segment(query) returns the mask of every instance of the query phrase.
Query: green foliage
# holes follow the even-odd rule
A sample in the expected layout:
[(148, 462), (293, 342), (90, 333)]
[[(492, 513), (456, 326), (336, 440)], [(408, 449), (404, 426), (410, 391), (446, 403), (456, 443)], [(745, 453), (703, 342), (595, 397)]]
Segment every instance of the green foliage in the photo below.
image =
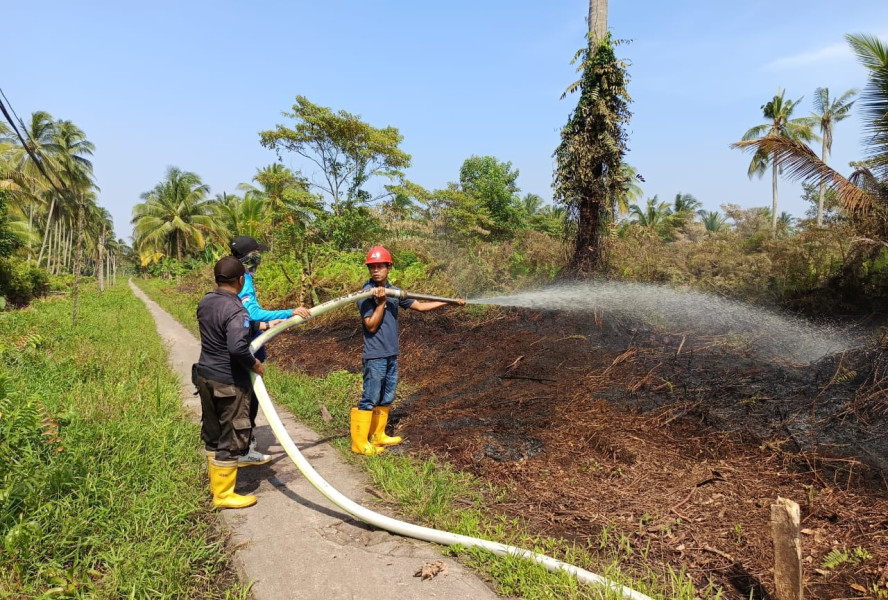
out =
[(626, 64), (616, 58), (613, 40), (609, 34), (600, 40), (590, 39), (589, 46), (579, 51), (575, 58), (581, 60), (582, 79), (569, 91), (579, 88), (581, 92), (577, 106), (561, 133), (561, 142), (554, 154), (556, 164), (554, 176), (555, 199), (568, 209), (569, 218), (577, 223), (574, 252), (570, 267), (574, 272), (590, 272), (598, 269), (602, 259), (602, 227), (614, 216), (616, 202), (628, 185), (626, 169), (621, 169), (623, 157), (627, 150), (625, 126), (631, 115), (628, 107), (630, 100), (626, 87), (628, 80)]
[(314, 104), (305, 97), (298, 95), (292, 111), (283, 114), (296, 122), (294, 126), (277, 125), (276, 129), (259, 132), (262, 146), (275, 150), (279, 155), (283, 151), (294, 152), (312, 161), (321, 168), (324, 182), (316, 185), (331, 198), (334, 213), (339, 214), (343, 207), (352, 207), (372, 199), (363, 188), (372, 176), (380, 176), (393, 180), (399, 180), (410, 163), (410, 156), (399, 149), (402, 137), (395, 127), (376, 128), (362, 121), (359, 115), (354, 115), (342, 110), (335, 112), (328, 108)]
[(228, 242), (223, 222), (208, 197), (209, 188), (196, 173), (182, 171), (175, 167), (169, 167), (163, 180), (150, 191), (143, 193), (140, 197), (146, 201), (133, 207), (133, 224), (134, 248), (139, 253), (140, 263), (144, 267), (167, 257), (174, 258), (180, 262), (204, 249), (210, 239), (223, 244)]
[(198, 428), (183, 417), (177, 378), (166, 365), (166, 349), (156, 333), (150, 315), (128, 289), (121, 285), (100, 295), (83, 292), (81, 321), (76, 331), (70, 327), (70, 299), (40, 303), (30, 310), (5, 313), (0, 330), (0, 472), (0, 591), (13, 598), (40, 597), (48, 592), (59, 597), (133, 598), (154, 597), (222, 598), (241, 589), (228, 569), (206, 490), (205, 462), (197, 451)]
[(824, 569), (834, 569), (846, 563), (852, 566), (858, 566), (863, 562), (872, 558), (872, 555), (864, 548), (860, 547), (856, 547), (849, 551), (845, 548), (833, 548), (824, 558), (821, 565)]
[(10, 256), (12, 253), (23, 245), (22, 240), (9, 228), (9, 217), (7, 205), (8, 199), (8, 192), (4, 190), (0, 190), (0, 256)]
[(510, 239), (514, 231), (522, 226), (522, 213), (518, 198), (518, 189), (516, 181), (519, 174), (518, 170), (512, 170), (512, 162), (502, 162), (491, 156), (472, 156), (463, 162), (460, 171), (460, 184), (462, 191), (479, 200), (490, 218), (492, 240)]
[(29, 264), (23, 259), (13, 257), (11, 258), (0, 258), (0, 295), (12, 304), (19, 306), (26, 305), (34, 299), (45, 294), (49, 289), (49, 277), (46, 271)]

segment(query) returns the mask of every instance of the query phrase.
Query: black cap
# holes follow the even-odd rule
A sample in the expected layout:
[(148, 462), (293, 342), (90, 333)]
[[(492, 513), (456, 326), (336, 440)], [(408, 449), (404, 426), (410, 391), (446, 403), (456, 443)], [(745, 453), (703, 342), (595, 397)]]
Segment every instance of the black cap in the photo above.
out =
[(232, 255), (238, 258), (242, 258), (254, 250), (266, 251), (270, 249), (267, 245), (258, 243), (255, 239), (249, 236), (237, 236), (230, 244)]
[(232, 283), (245, 274), (245, 267), (235, 256), (226, 256), (219, 260), (214, 267), (214, 275), (216, 283)]

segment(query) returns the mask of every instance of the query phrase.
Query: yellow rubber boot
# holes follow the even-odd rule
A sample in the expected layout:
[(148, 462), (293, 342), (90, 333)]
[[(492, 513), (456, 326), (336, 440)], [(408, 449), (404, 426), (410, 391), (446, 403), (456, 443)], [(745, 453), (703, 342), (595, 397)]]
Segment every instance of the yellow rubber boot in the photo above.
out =
[(209, 471), (210, 485), (213, 496), (213, 503), (216, 508), (244, 508), (256, 504), (257, 498), (251, 495), (244, 496), (234, 493), (237, 474), (237, 461), (218, 461), (212, 458), (209, 462)]
[(377, 406), (372, 411), (369, 440), (371, 444), (378, 447), (385, 446), (392, 446), (402, 443), (402, 438), (399, 436), (390, 437), (385, 434), (385, 430), (391, 406)]
[(372, 411), (365, 411), (355, 408), (351, 408), (351, 420), (350, 427), (352, 444), (350, 449), (355, 453), (367, 455), (374, 455), (383, 452), (386, 448), (375, 446), (368, 441), (372, 416)]

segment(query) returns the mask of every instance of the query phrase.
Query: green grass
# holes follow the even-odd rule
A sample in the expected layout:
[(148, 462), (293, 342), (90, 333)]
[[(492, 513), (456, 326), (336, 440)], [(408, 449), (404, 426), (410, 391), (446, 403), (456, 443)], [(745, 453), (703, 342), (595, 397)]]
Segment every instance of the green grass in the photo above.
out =
[(176, 378), (166, 365), (166, 352), (145, 307), (123, 283), (99, 296), (94, 289), (82, 290), (77, 329), (71, 327), (71, 302), (68, 297), (37, 301), (27, 310), (0, 313), (0, 597), (189, 598), (238, 598), (247, 596), (229, 564), (223, 535), (211, 508), (203, 464), (198, 452), (199, 429), (184, 418)]
[[(647, 551), (634, 549), (628, 538), (613, 539), (613, 528), (604, 528), (600, 538), (583, 547), (566, 541), (532, 535), (523, 520), (490, 512), (491, 502), (507, 501), (510, 493), (505, 489), (495, 489), (433, 457), (421, 459), (388, 453), (372, 457), (356, 456), (349, 451), (349, 412), (360, 396), (361, 375), (338, 371), (317, 379), (298, 373), (285, 373), (274, 368), (273, 362), (266, 366), (265, 382), (274, 401), (290, 410), (295, 417), (332, 441), (348, 459), (362, 466), (367, 472), (376, 488), (407, 521), (468, 536), (492, 540), (539, 552), (596, 573), (656, 598), (691, 600), (699, 598), (716, 599), (721, 596), (717, 589), (697, 589), (685, 572), (677, 572), (667, 565), (646, 561)], [(485, 574), (501, 594), (534, 600), (553, 599), (587, 600), (619, 597), (614, 592), (581, 584), (567, 573), (549, 573), (544, 567), (518, 557), (498, 557), (484, 550), (451, 547), (443, 550)], [(146, 286), (141, 280), (137, 283), (172, 315), (185, 315), (192, 321), (198, 298), (172, 293), (173, 284), (152, 282)], [(329, 423), (322, 421), (319, 406), (322, 402), (334, 419)], [(637, 565), (627, 573), (626, 564)]]
[(204, 294), (212, 290), (212, 287), (198, 292), (186, 294), (176, 291), (176, 282), (153, 278), (145, 279), (134, 278), (133, 280), (136, 285), (194, 335), (199, 338), (199, 333), (196, 315), (197, 304)]

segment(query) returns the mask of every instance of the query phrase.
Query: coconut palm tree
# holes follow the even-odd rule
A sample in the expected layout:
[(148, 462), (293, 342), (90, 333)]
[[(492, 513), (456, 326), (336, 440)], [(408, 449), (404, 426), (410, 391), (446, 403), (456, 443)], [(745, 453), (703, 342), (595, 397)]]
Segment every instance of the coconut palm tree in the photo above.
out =
[(232, 238), (238, 235), (248, 235), (257, 239), (263, 238), (266, 232), (265, 222), (266, 202), (263, 197), (252, 194), (245, 198), (223, 192), (222, 194), (217, 194), (212, 203), (217, 215), (227, 229), (228, 237)]
[(683, 194), (679, 192), (675, 197), (670, 211), (669, 220), (672, 226), (679, 227), (685, 225), (688, 221), (692, 221), (696, 211), (700, 209), (703, 204), (690, 194)]
[(777, 136), (754, 139), (733, 143), (731, 147), (765, 154), (781, 167), (790, 179), (803, 180), (818, 185), (822, 183), (836, 192), (837, 198), (847, 212), (852, 215), (871, 214), (877, 223), (873, 234), (879, 236), (878, 245), (888, 237), (888, 132), (888, 44), (871, 35), (858, 34), (845, 36), (861, 63), (869, 70), (868, 80), (859, 97), (867, 143), (865, 149), (867, 160), (860, 164), (850, 178), (846, 178), (830, 167), (807, 146), (796, 140)]
[(621, 183), (615, 195), (615, 205), (617, 214), (622, 215), (626, 215), (629, 211), (630, 204), (637, 203), (643, 196), (643, 191), (638, 182), (644, 180), (638, 172), (636, 168), (626, 162), (622, 162), (618, 171), (618, 178)]
[(862, 34), (845, 36), (861, 62), (869, 71), (868, 82), (860, 97), (865, 133), (869, 141), (867, 151), (867, 162), (873, 175), (883, 183), (888, 182), (888, 42), (884, 42), (872, 36)]
[[(61, 153), (62, 149), (57, 142), (57, 124), (51, 115), (44, 111), (37, 111), (31, 114), (31, 118), (22, 128), (28, 147), (23, 146), (21, 140), (7, 127), (0, 131), (0, 142), (9, 147), (7, 164), (10, 172), (7, 180), (16, 185), (14, 190), (30, 203), (29, 220), (33, 223), (36, 205), (48, 206), (43, 240), (38, 256), (38, 265), (42, 259), (47, 243), (61, 184), (55, 171), (53, 157)], [(55, 188), (46, 177), (53, 177)]]
[[(821, 160), (826, 164), (829, 153), (830, 155), (833, 139), (833, 131), (835, 124), (849, 117), (851, 108), (854, 103), (853, 97), (857, 94), (857, 90), (852, 89), (847, 91), (838, 98), (830, 99), (828, 88), (816, 88), (814, 99), (814, 112), (812, 116), (819, 126), (822, 142)], [(825, 195), (826, 189), (825, 184), (820, 184), (819, 189), (819, 198), (817, 216), (817, 225), (822, 227)]]
[(724, 230), (728, 225), (726, 217), (718, 211), (708, 211), (700, 209), (696, 212), (700, 216), (702, 224), (703, 224), (707, 232), (718, 232)]
[(167, 256), (173, 256), (181, 262), (185, 254), (204, 249), (208, 239), (214, 239), (223, 244), (227, 242), (225, 226), (214, 212), (211, 202), (207, 197), (209, 188), (196, 173), (181, 170), (176, 167), (169, 167), (163, 180), (152, 190), (139, 196), (146, 202), (134, 205), (132, 219), (135, 248), (142, 258), (143, 266)]
[(662, 227), (667, 224), (671, 211), (670, 205), (667, 202), (658, 200), (658, 195), (652, 198), (648, 198), (646, 202), (646, 206), (643, 208), (636, 204), (630, 205), (629, 215), (631, 221), (643, 227), (658, 228)]
[[(798, 141), (810, 142), (818, 137), (812, 131), (813, 121), (810, 117), (791, 118), (792, 113), (802, 99), (794, 101), (784, 98), (784, 89), (780, 89), (773, 99), (761, 107), (765, 118), (770, 121), (751, 128), (741, 137), (743, 142), (778, 137)], [(777, 178), (779, 167), (773, 156), (763, 151), (757, 151), (753, 156), (748, 169), (748, 177), (763, 176), (769, 164), (772, 168), (772, 213), (771, 235), (776, 237), (777, 229), (778, 207), (778, 195)]]

